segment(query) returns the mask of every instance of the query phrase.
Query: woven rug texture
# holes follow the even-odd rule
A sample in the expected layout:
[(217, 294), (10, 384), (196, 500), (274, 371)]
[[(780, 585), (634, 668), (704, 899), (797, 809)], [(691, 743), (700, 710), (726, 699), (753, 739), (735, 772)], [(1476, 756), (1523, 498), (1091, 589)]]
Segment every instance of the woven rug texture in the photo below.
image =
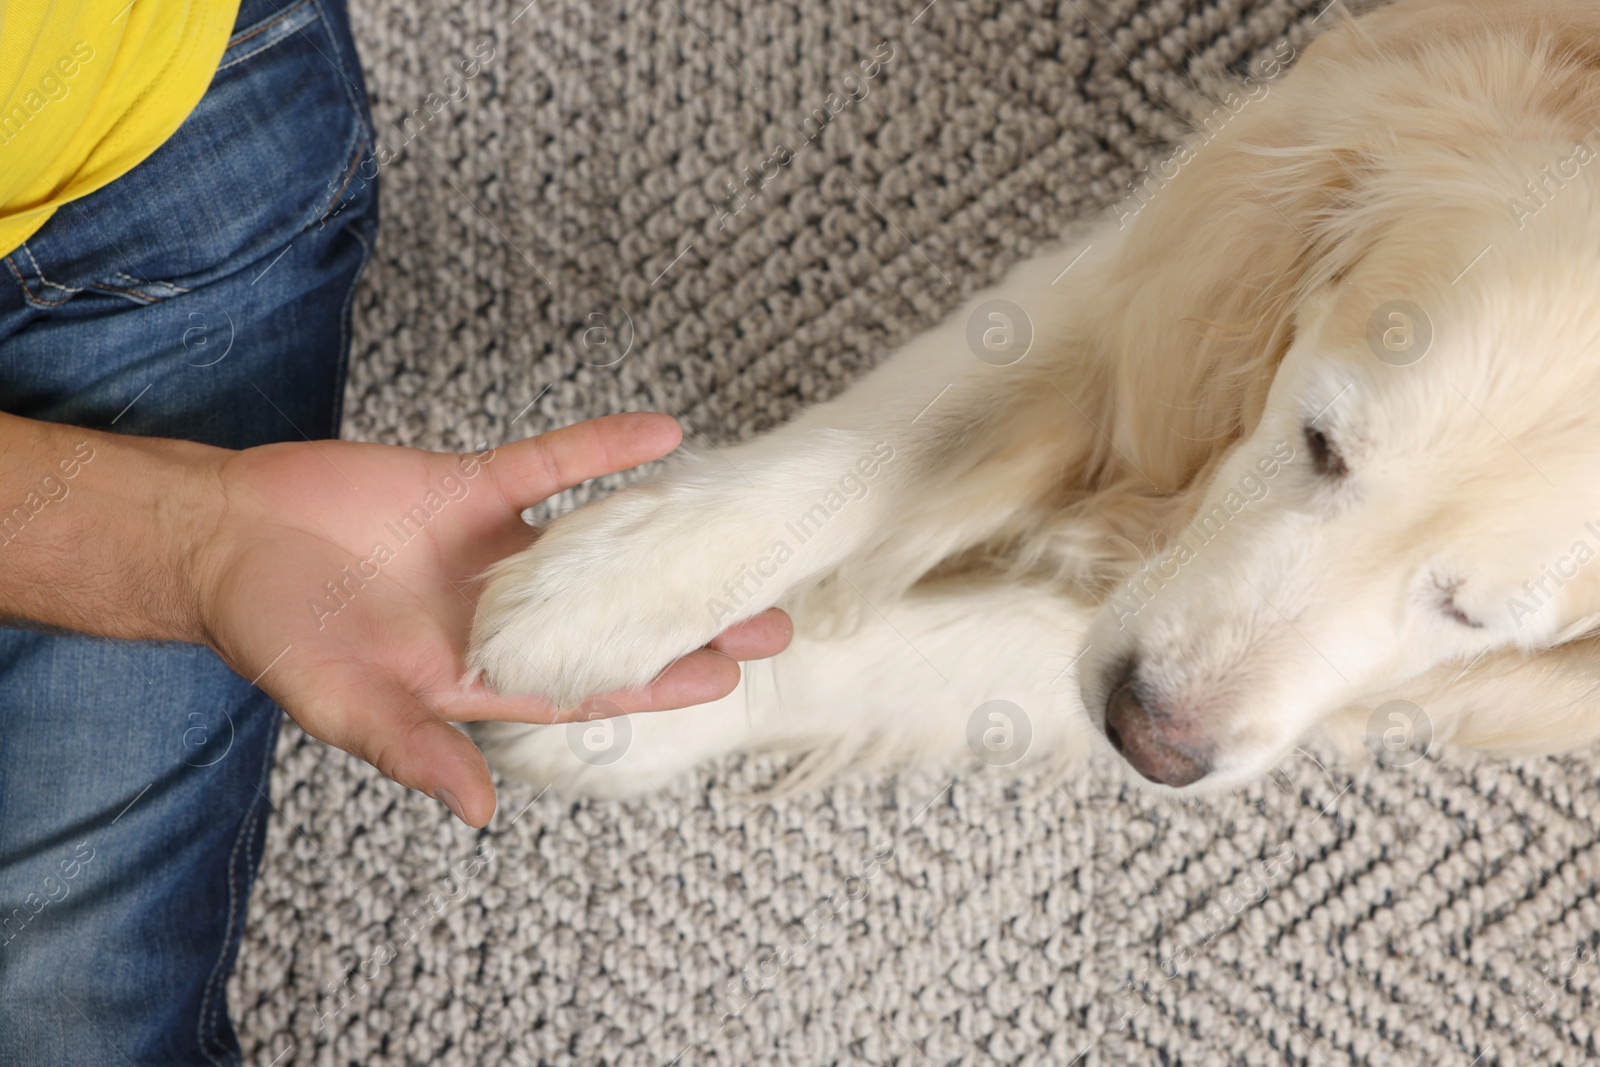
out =
[[(1066, 783), (1002, 768), (910, 771), (772, 799), (758, 794), (772, 767), (735, 758), (636, 803), (594, 803), (507, 783), (494, 822), (480, 834), (286, 723), (272, 788), (277, 807), (230, 996), (249, 1064), (671, 1064), (1428, 1065), (1580, 1064), (1597, 1060), (1600, 798), (1593, 756), (1510, 762), (1439, 751), (1405, 767), (1335, 763), (1306, 750), (1254, 788), (1203, 804), (1158, 802), (1096, 773)], [(493, 0), (483, 5), (357, 0), (353, 13), (379, 132), (384, 230), (357, 299), (346, 437), (463, 451), (619, 410), (667, 410), (696, 441), (738, 441), (830, 396), (1016, 262), (1113, 202), (1169, 150), (1199, 92), (1313, 36), (1327, 0), (746, 0)], [(558, 510), (625, 481), (617, 476), (552, 502)], [(768, 179), (757, 194), (732, 192), (754, 171)]]

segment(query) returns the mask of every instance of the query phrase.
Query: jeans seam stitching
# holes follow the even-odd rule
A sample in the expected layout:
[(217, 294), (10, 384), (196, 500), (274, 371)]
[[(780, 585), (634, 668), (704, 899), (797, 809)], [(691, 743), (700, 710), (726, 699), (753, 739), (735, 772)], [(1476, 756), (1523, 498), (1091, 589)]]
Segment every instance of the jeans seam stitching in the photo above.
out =
[(325, 221), (360, 167), (362, 160), (375, 141), (372, 129), (363, 110), (363, 101), (354, 91), (344, 54), (345, 50), (335, 25), (321, 0), (303, 0), (314, 8), (335, 55), (326, 57), (340, 76), (341, 85), (356, 122), (357, 128), (351, 140), (350, 159), (338, 190), (328, 199), (327, 203), (315, 211), (300, 228), (302, 232), (319, 221)]
[(336, 437), (342, 436), (342, 422), (345, 390), (347, 384), (350, 356), (351, 334), (350, 325), (354, 294), (373, 254), (373, 245), (359, 231), (359, 227), (350, 227), (348, 231), (361, 244), (364, 254), (360, 266), (354, 274), (342, 305), (340, 322), (341, 340), (341, 361), (336, 401), (338, 418), (332, 429)]
[(56, 308), (67, 302), (71, 294), (59, 300), (51, 301), (43, 300), (35, 296), (29, 287), (25, 278), (15, 262), (13, 253), (5, 256), (5, 262), (14, 275), (23, 294), (24, 301), (30, 305), (42, 308)]
[[(288, 40), (293, 33), (301, 31), (303, 27), (297, 27), (266, 42), (246, 54), (234, 57), (218, 67), (218, 73), (250, 59)], [(310, 25), (309, 21), (304, 25)]]
[[(359, 136), (350, 159), (343, 180), (327, 206), (314, 221), (323, 222), (336, 213), (335, 209), (367, 154), (371, 143), (365, 136)], [(359, 132), (365, 134), (364, 128)]]
[[(161, 279), (136, 278), (123, 271), (117, 271), (111, 276), (125, 281), (136, 288), (130, 291), (154, 301), (170, 299), (173, 294), (185, 294), (193, 291), (191, 288), (180, 286), (172, 282)], [(144, 285), (155, 287), (163, 287), (174, 291), (161, 297), (137, 287)]]
[(89, 287), (105, 291), (125, 295), (147, 305), (162, 302), (163, 298), (158, 297), (136, 290), (111, 285), (101, 282), (91, 282)]
[(294, 18), (302, 8), (309, 4), (311, 0), (302, 0), (286, 11), (279, 12), (278, 16), (249, 30), (228, 42), (228, 46), (222, 51), (222, 61), (217, 68), (218, 74), (283, 43), (293, 34), (310, 25), (322, 14), (318, 12), (298, 26), (293, 26), (264, 44), (240, 56), (228, 57), (228, 53), (251, 38), (281, 24), (286, 19)]
[(46, 286), (63, 291), (70, 296), (82, 290), (80, 289), (53, 282), (43, 275), (42, 269), (27, 242), (23, 241), (18, 250), (26, 253), (33, 268), (33, 272), (40, 282)]
[(235, 881), (235, 868), (238, 852), (253, 823), (258, 801), (253, 803), (241, 822), (227, 866), (228, 898), (228, 913), (223, 935), (221, 951), (207, 980), (198, 1014), (196, 1037), (199, 1048), (208, 1061), (221, 1067), (221, 1061), (212, 1055), (207, 1030), (207, 1021), (212, 1012), (212, 996), (218, 974), (227, 955), (228, 946), (233, 934), (234, 917), (237, 905), (237, 893)]
[(231, 50), (244, 42), (277, 25), (298, 11), (300, 7), (305, 6), (307, 0), (303, 0), (286, 10), (280, 10), (276, 17), (272, 17), (236, 35), (230, 39), (225, 47), (225, 52)]
[[(229, 901), (228, 914), (220, 953), (205, 986), (198, 1018), (196, 1037), (201, 1051), (212, 1064), (222, 1067), (221, 1061), (211, 1054), (206, 1031), (206, 1017), (213, 1013), (212, 1002), (218, 978), (226, 972), (225, 963), (234, 934), (234, 923), (238, 902), (238, 891), (236, 872), (239, 851), (254, 827), (264, 794), (256, 785), (257, 798), (251, 805), (240, 825), (228, 862), (227, 874)], [(266, 779), (270, 772), (275, 744), (267, 744), (260, 778)]]
[(321, 0), (305, 0), (316, 7), (324, 27), (339, 56), (337, 65), (345, 93), (351, 105), (361, 131), (358, 141), (374, 141), (374, 133), (368, 123), (362, 107), (364, 101), (357, 98), (354, 91), (349, 72), (345, 69), (346, 65), (343, 44), (336, 35), (335, 24), (329, 17)]

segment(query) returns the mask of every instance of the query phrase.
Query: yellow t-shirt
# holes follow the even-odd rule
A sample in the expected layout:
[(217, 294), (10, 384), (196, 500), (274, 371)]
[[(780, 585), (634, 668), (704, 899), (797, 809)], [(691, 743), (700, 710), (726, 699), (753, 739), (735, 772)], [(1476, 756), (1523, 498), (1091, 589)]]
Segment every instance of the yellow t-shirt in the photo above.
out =
[(40, 228), (58, 206), (98, 189), (133, 168), (175, 132), (202, 97), (216, 70), (237, 14), (237, 0), (0, 0), (0, 255), (8, 254)]

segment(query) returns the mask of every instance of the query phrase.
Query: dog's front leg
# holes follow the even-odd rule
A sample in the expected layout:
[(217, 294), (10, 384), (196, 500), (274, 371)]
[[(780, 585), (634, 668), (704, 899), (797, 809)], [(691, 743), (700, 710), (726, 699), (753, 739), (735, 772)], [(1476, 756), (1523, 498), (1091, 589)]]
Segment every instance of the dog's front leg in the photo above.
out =
[(475, 732), (494, 768), (512, 778), (594, 796), (627, 797), (665, 786), (699, 764), (737, 750), (809, 754), (783, 771), (784, 786), (797, 786), (848, 765), (860, 770), (893, 768), (912, 762), (945, 767), (1020, 767), (1024, 760), (1065, 769), (1105, 746), (1081, 708), (1076, 670), (1094, 606), (1062, 589), (972, 578), (921, 584), (879, 614), (870, 612), (845, 640), (800, 632), (783, 656), (747, 664), (737, 690), (718, 701), (666, 714), (641, 714), (549, 727), (488, 723)]
[(726, 627), (770, 607), (789, 589), (835, 566), (880, 525), (892, 503), (888, 477), (899, 457), (892, 443), (868, 433), (779, 433), (752, 444), (694, 458), (646, 483), (619, 492), (553, 523), (533, 548), (495, 567), (481, 597), (474, 627), (472, 663), (501, 692), (537, 692), (564, 707), (601, 692), (644, 684), (676, 657), (702, 645)]
[[(484, 590), (475, 621), (470, 662), (501, 692), (537, 692), (565, 707), (602, 692), (645, 684), (670, 661), (704, 644), (724, 628), (774, 605), (789, 592), (840, 569), (867, 596), (898, 593), (948, 556), (998, 533), (1057, 485), (1070, 458), (1095, 448), (1095, 433), (1054, 386), (1078, 355), (1069, 341), (1077, 288), (1051, 288), (1074, 249), (1029, 260), (996, 289), (980, 294), (945, 324), (917, 338), (846, 394), (756, 441), (701, 454), (645, 484), (625, 490), (556, 522), (533, 548), (497, 566)], [(1097, 263), (1079, 264), (1087, 279)]]

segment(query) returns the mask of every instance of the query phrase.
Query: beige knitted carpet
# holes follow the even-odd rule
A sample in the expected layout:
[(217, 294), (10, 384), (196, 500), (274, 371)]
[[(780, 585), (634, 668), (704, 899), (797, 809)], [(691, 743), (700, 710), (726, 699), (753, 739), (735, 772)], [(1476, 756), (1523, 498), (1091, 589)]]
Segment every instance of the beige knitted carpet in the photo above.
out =
[[(1441, 752), (1404, 767), (1329, 765), (1296, 755), (1272, 780), (1227, 801), (1175, 807), (1094, 778), (1057, 784), (1000, 768), (858, 780), (772, 802), (749, 798), (764, 768), (730, 763), (637, 804), (587, 803), (510, 785), (484, 834), (288, 727), (281, 747), (268, 852), (230, 997), (251, 1064), (1390, 1064), (1440, 1066), (1592, 1062), (1600, 985), (1595, 762), (1590, 758), (1506, 763)], [(828, 395), (1072, 221), (1117, 199), (1141, 167), (1161, 159), (1191, 88), (1307, 40), (1322, 0), (746, 0), (521, 0), (457, 6), (419, 0), (364, 0), (354, 13), (384, 146), (385, 233), (360, 293), (347, 436), (461, 450), (621, 409), (664, 409), (713, 441), (745, 437)]]

